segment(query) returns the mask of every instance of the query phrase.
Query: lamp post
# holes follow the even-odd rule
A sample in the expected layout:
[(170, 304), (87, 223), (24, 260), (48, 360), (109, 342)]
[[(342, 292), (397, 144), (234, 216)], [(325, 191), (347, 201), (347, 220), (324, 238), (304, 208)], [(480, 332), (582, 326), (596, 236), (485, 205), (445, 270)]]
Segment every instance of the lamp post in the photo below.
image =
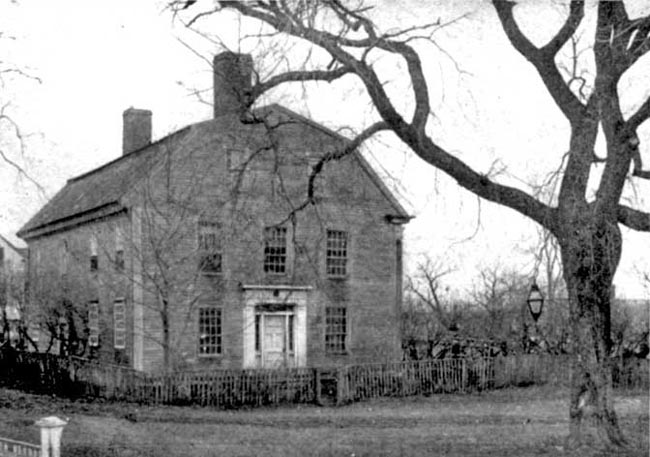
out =
[(544, 298), (539, 288), (535, 282), (533, 282), (526, 301), (528, 305), (529, 310), (536, 324), (542, 312), (544, 302)]

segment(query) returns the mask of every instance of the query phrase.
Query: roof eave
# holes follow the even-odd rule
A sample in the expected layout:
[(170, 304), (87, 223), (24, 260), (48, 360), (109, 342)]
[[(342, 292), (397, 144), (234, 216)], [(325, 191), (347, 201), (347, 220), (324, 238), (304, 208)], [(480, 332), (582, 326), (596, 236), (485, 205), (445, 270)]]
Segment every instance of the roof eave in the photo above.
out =
[(390, 224), (397, 225), (404, 225), (410, 222), (415, 216), (398, 214), (397, 215), (393, 214), (386, 214), (384, 217), (386, 221)]
[(91, 222), (100, 219), (106, 218), (127, 211), (127, 208), (119, 202), (115, 201), (87, 211), (52, 221), (33, 228), (22, 229), (16, 234), (22, 239), (26, 241), (34, 239), (47, 234), (64, 230)]

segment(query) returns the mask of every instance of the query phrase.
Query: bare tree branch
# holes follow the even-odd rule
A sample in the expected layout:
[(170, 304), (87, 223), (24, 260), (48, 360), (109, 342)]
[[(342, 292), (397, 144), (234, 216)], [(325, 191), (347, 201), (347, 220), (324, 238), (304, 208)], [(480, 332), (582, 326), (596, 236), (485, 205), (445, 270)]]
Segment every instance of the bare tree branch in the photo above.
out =
[(635, 113), (630, 116), (626, 123), (628, 128), (631, 132), (635, 131), (638, 127), (650, 117), (650, 97), (648, 97), (643, 104), (639, 107)]
[(573, 124), (585, 113), (585, 106), (577, 99), (563, 79), (555, 64), (555, 56), (559, 50), (573, 34), (582, 20), (584, 13), (584, 3), (580, 1), (571, 2), (569, 16), (561, 29), (549, 43), (541, 48), (537, 48), (521, 31), (515, 20), (513, 10), (516, 4), (508, 0), (492, 0), (506, 35), (515, 49), (534, 65), (556, 104), (565, 115)]
[(636, 32), (633, 39), (630, 44), (628, 39), (625, 43), (626, 45), (629, 43), (627, 50), (629, 54), (630, 58), (628, 63), (628, 67), (635, 63), (636, 61), (650, 50), (650, 15), (631, 22), (632, 26), (629, 28), (631, 37), (632, 33)]
[(331, 82), (353, 72), (352, 68), (343, 66), (334, 70), (290, 71), (272, 77), (266, 81), (258, 83), (253, 87), (250, 95), (249, 104), (251, 104), (260, 96), (271, 89), (281, 84), (289, 82), (322, 81)]
[(575, 33), (584, 16), (584, 1), (572, 1), (569, 5), (569, 15), (561, 28), (558, 32), (541, 50), (543, 52), (555, 56), (559, 51)]
[(618, 207), (618, 222), (634, 230), (641, 231), (650, 231), (650, 213), (648, 213), (619, 204)]

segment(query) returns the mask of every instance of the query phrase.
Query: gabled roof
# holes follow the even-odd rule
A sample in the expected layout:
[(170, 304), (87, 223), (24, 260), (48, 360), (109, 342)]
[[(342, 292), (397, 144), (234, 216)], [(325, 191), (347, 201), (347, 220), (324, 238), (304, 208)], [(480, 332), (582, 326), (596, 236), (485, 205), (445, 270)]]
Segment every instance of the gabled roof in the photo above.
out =
[[(389, 216), (396, 216), (408, 220), (412, 218), (395, 196), (389, 189), (381, 178), (358, 150), (354, 150), (354, 156), (363, 170), (377, 187), (382, 194), (389, 202), (395, 211), (395, 214)], [(334, 138), (343, 142), (349, 142), (349, 139), (330, 129), (279, 104), (272, 104), (266, 107), (260, 108), (260, 111), (267, 110), (273, 110), (278, 111), (300, 122), (310, 126)]]
[(65, 221), (73, 217), (114, 205), (119, 204), (120, 198), (140, 180), (148, 171), (157, 157), (157, 146), (176, 136), (183, 135), (188, 128), (184, 128), (152, 144), (111, 161), (95, 169), (68, 180), (65, 186), (22, 227), (18, 233), (21, 238), (29, 238), (32, 231), (60, 222)]
[[(120, 199), (143, 178), (160, 156), (158, 152), (161, 146), (173, 139), (182, 139), (192, 129), (202, 129), (210, 123), (205, 121), (191, 125), (169, 135), (141, 149), (122, 156), (93, 170), (68, 180), (65, 186), (20, 229), (18, 236), (27, 239), (39, 235), (55, 225), (64, 225), (72, 219), (84, 217), (85, 221), (94, 214), (101, 216), (113, 213), (121, 208)], [(362, 168), (392, 206), (396, 214), (388, 216), (409, 220), (410, 216), (372, 168), (359, 152), (355, 151), (354, 156)], [(273, 104), (258, 109), (259, 113), (276, 112), (317, 129), (341, 141), (350, 141), (347, 138), (311, 120), (277, 104)]]

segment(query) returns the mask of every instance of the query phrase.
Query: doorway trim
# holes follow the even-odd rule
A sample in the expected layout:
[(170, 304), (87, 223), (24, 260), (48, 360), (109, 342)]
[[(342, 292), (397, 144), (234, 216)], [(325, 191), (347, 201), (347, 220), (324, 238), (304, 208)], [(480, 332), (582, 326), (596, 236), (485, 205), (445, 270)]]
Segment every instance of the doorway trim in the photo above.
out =
[(312, 287), (308, 286), (278, 285), (241, 285), (244, 295), (243, 318), (243, 368), (260, 368), (262, 361), (257, 355), (255, 344), (255, 325), (256, 307), (261, 306), (278, 305), (278, 307), (287, 306), (293, 306), (294, 348), (292, 360), (292, 366), (303, 367), (307, 364), (306, 350), (307, 336), (307, 308)]

